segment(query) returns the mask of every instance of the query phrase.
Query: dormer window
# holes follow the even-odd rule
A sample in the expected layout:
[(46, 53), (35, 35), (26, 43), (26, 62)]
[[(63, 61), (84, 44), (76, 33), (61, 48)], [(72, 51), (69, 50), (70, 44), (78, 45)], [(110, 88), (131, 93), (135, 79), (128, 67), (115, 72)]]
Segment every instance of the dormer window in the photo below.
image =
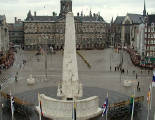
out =
[(155, 23), (151, 23), (151, 31), (154, 32), (155, 30)]
[(155, 25), (155, 23), (151, 23), (151, 27), (154, 27)]

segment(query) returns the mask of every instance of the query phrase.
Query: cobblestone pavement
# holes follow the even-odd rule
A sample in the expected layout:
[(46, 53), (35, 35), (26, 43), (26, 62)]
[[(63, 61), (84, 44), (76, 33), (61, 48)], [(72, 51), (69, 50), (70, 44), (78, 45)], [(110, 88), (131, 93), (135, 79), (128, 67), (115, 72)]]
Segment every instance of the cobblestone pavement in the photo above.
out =
[[(99, 50), (79, 51), (88, 61), (92, 67), (90, 70), (84, 62), (83, 62), (79, 56), (77, 57), (78, 61), (79, 74), (79, 78), (83, 84), (85, 96), (88, 94), (95, 95), (99, 95), (100, 99), (100, 103), (104, 102), (105, 95), (107, 90), (112, 92), (110, 101), (115, 101), (117, 102), (123, 100), (129, 96), (133, 95), (133, 91), (136, 86), (126, 87), (123, 86), (123, 81), (126, 80), (139, 81), (141, 90), (140, 92), (136, 92), (136, 96), (145, 95), (144, 107), (145, 109), (147, 105), (146, 101), (146, 97), (152, 77), (151, 70), (149, 74), (147, 70), (143, 70), (141, 74), (141, 70), (133, 65), (128, 54), (124, 51), (123, 54), (124, 62), (123, 67), (125, 70), (125, 74), (120, 74), (120, 72), (113, 69), (120, 63), (120, 54), (115, 53), (113, 49), (109, 48), (104, 50)], [(48, 88), (48, 91), (51, 87), (51, 93), (55, 93), (54, 94), (56, 98), (57, 83), (61, 81), (62, 77), (62, 64), (63, 56), (61, 51), (55, 53), (57, 54), (48, 55), (47, 58), (48, 69), (47, 76), (46, 80), (45, 73), (45, 57), (41, 55), (42, 56), (35, 56), (36, 51), (19, 51), (16, 57), (15, 65), (10, 69), (5, 72), (6, 77), (8, 73), (15, 74), (18, 70), (18, 82), (14, 81), (12, 76), (12, 83), (8, 78), (9, 82), (3, 87), (3, 91), (7, 92), (12, 91), (12, 94), (20, 96), (25, 94), (25, 99), (32, 98), (27, 96), (35, 96), (36, 91), (43, 89)], [(35, 86), (28, 86), (26, 80), (31, 73), (36, 81)], [(155, 112), (155, 97), (153, 94), (152, 112)], [(20, 65), (23, 59), (27, 61), (25, 65), (24, 64), (20, 70)], [(146, 118), (146, 114), (144, 114), (142, 118)], [(37, 99), (32, 99), (32, 103), (34, 101)], [(135, 78), (137, 73), (138, 79)], [(153, 93), (155, 92), (155, 89), (153, 89)], [(110, 65), (112, 69), (110, 70)], [(87, 91), (90, 90), (91, 92)], [(128, 69), (128, 75), (127, 71)], [(132, 72), (135, 71), (135, 73)]]

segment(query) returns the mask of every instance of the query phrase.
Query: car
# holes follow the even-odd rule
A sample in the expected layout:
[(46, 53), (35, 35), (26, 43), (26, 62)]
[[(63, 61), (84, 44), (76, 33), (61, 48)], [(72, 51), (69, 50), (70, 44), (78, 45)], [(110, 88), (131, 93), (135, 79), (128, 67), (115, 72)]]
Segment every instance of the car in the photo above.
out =
[(38, 52), (34, 55), (42, 55), (40, 54), (42, 53)]
[(21, 46), (19, 45), (14, 45), (14, 48), (19, 48), (20, 50)]
[(11, 47), (12, 51), (17, 53), (17, 49), (15, 47)]

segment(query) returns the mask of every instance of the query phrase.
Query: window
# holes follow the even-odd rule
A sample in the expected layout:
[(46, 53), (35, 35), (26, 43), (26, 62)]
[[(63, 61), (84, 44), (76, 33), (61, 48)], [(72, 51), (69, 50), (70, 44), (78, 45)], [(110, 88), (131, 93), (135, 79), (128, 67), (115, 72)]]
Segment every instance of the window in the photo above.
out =
[(151, 27), (154, 27), (155, 25), (154, 23), (151, 23)]

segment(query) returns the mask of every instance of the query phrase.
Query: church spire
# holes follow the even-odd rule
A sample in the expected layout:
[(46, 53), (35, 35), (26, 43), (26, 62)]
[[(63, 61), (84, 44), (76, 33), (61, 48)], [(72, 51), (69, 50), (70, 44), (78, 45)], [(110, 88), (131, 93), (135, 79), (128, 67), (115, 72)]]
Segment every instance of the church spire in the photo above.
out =
[(146, 16), (146, 9), (145, 0), (144, 1), (144, 5), (143, 16)]

